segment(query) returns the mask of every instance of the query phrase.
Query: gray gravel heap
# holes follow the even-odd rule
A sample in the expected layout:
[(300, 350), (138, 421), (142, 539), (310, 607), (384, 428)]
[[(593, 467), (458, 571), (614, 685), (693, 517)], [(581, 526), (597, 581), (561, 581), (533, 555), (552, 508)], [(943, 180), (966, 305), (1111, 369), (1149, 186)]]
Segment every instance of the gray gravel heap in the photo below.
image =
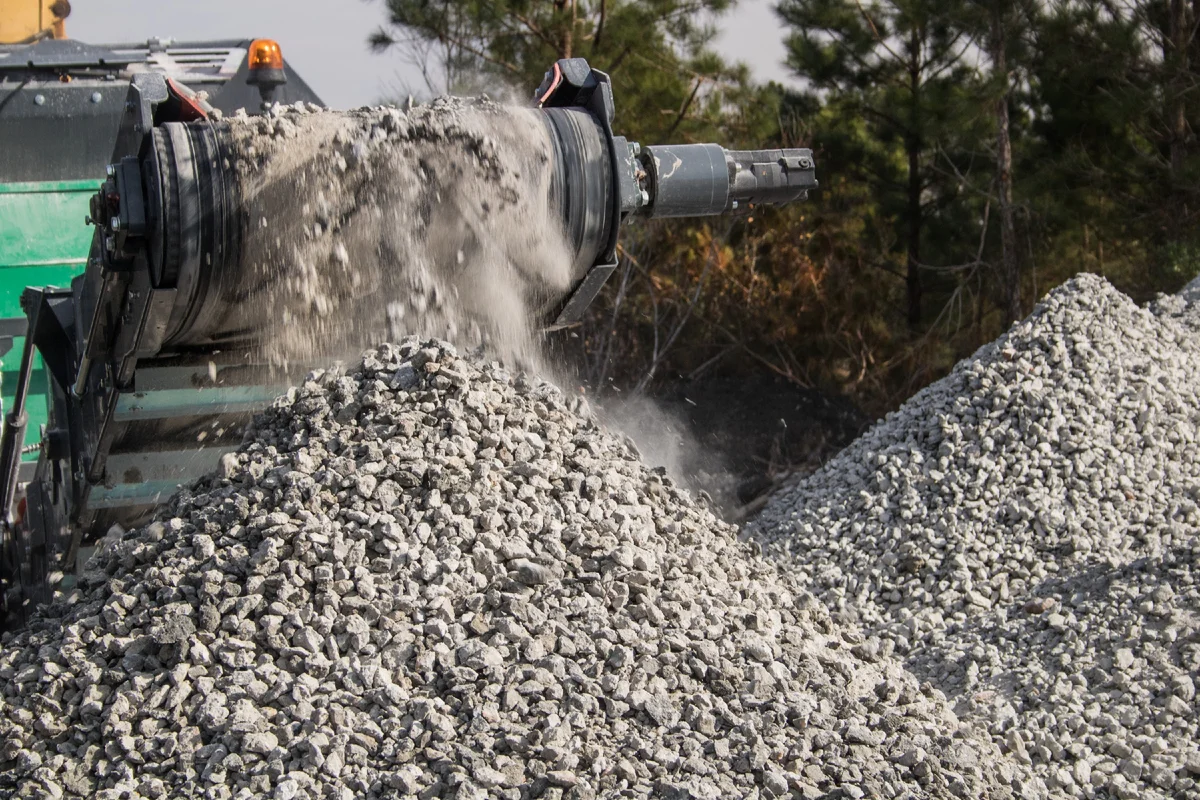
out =
[(1181, 289), (1176, 295), (1160, 295), (1151, 305), (1154, 313), (1160, 316), (1172, 319), (1195, 330), (1200, 330), (1200, 276)]
[(1200, 730), (1196, 686), (1200, 681), (1200, 537), (1200, 349), (1195, 306), (1176, 296), (1145, 310), (1096, 276), (1080, 276), (1045, 298), (1032, 315), (891, 414), (816, 473), (775, 495), (750, 530), (841, 618), (859, 621), (882, 652), (900, 654), (919, 677), (930, 680), (957, 703), (958, 715), (983, 722), (1003, 749), (1036, 768), (1058, 795), (1077, 797), (1200, 797)]
[(263, 417), (246, 447), (223, 460), (222, 473), (179, 495), (156, 522), (112, 540), (93, 562), (74, 603), (48, 609), (38, 623), (0, 647), (0, 792), (26, 797), (427, 798), (1037, 797), (1042, 793), (1028, 771), (958, 725), (941, 698), (846, 627), (836, 626), (812, 595), (796, 592), (731, 529), (640, 462), (631, 445), (600, 430), (579, 399), (435, 343), (409, 340), (370, 351), (351, 372), (315, 374)]

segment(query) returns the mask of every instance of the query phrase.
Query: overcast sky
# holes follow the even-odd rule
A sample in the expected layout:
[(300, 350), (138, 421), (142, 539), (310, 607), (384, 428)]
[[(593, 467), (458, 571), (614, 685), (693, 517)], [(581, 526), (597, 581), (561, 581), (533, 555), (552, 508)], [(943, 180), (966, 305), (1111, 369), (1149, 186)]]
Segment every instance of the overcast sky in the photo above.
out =
[[(156, 36), (187, 40), (253, 37), (270, 37), (279, 41), (286, 58), (329, 106), (347, 108), (371, 103), (387, 95), (396, 96), (401, 86), (423, 87), (417, 74), (395, 54), (374, 55), (367, 50), (366, 37), (384, 18), (383, 0), (74, 0), (66, 28), (70, 37), (92, 43), (134, 42)], [(782, 32), (770, 6), (777, 0), (743, 0), (725, 20), (719, 46), (726, 56), (748, 63), (757, 78), (784, 80)]]

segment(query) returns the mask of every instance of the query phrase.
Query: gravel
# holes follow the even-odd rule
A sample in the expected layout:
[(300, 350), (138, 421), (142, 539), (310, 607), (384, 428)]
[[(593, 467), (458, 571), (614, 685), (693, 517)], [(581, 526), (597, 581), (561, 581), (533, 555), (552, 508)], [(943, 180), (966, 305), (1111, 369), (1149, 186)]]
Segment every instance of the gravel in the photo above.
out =
[(1082, 275), (1055, 291), (1026, 319), (888, 416), (816, 473), (776, 494), (749, 531), (843, 622), (857, 622), (882, 653), (900, 655), (919, 678), (930, 681), (954, 701), (960, 717), (980, 723), (1006, 752), (1034, 768), (1059, 797), (1200, 797), (1200, 716), (1195, 689), (1200, 680), (1200, 505), (1200, 329), (1196, 293), (1164, 298), (1143, 309), (1098, 277)]
[(600, 430), (581, 399), (436, 342), (408, 339), (370, 351), (353, 370), (316, 373), (262, 416), (240, 452), (223, 457), (219, 473), (180, 493), (147, 527), (111, 533), (75, 592), (0, 645), (0, 794), (23, 797), (388, 798), (791, 797), (1040, 797), (1045, 789), (1024, 767), (957, 723), (938, 691), (918, 681), (851, 627), (836, 624), (813, 596), (797, 590), (732, 529), (640, 461), (630, 442)]
[(1194, 330), (1200, 330), (1200, 278), (1196, 278), (1174, 295), (1162, 295), (1150, 305), (1156, 315), (1173, 320)]
[(1197, 277), (1188, 283), (1177, 295), (1186, 301), (1184, 302), (1193, 303), (1200, 302), (1200, 277)]

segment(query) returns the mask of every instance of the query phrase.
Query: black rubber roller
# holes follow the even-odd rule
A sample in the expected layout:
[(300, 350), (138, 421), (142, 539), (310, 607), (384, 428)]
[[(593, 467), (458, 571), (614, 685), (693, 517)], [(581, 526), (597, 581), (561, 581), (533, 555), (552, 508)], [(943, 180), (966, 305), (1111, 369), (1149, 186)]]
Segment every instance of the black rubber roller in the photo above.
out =
[(179, 292), (167, 326), (165, 344), (201, 343), (220, 333), (212, 328), (225, 313), (224, 302), (213, 289), (236, 276), (238, 268), (240, 233), (239, 217), (240, 199), (236, 175), (224, 166), (231, 162), (228, 130), (223, 124), (201, 123), (166, 123), (153, 129), (144, 173), (153, 234), (149, 251), (152, 282), (157, 289), (174, 289)]
[(595, 263), (597, 257), (607, 246), (619, 221), (614, 218), (614, 180), (610, 146), (606, 133), (592, 114), (580, 108), (543, 108), (543, 112), (550, 133), (553, 164), (550, 197), (551, 206), (560, 212), (564, 232), (575, 253), (575, 275), (581, 275)]

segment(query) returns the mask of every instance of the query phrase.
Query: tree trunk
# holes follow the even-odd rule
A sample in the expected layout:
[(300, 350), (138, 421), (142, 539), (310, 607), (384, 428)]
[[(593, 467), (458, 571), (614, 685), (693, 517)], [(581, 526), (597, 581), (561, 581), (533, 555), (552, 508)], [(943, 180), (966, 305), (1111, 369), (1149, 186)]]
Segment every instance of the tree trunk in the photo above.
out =
[(994, 73), (1001, 87), (995, 102), (995, 112), (997, 143), (997, 173), (998, 207), (1001, 226), (1001, 271), (1004, 301), (1004, 320), (1007, 325), (1021, 317), (1020, 278), (1012, 201), (1012, 157), (1009, 124), (1009, 101), (1010, 83), (1007, 68), (1005, 22), (1005, 0), (994, 0), (989, 50)]
[[(1200, 35), (1190, 35), (1189, 40), (1189, 63), (1196, 62), (1200, 62)], [(1193, 26), (1196, 25), (1197, 20), (1200, 20), (1200, 0), (1192, 0), (1191, 5), (1191, 16), (1190, 20)]]
[(914, 330), (920, 326), (922, 306), (922, 284), (920, 270), (920, 254), (923, 223), (922, 202), (922, 179), (920, 160), (922, 144), (920, 136), (920, 102), (921, 78), (920, 49), (915, 30), (910, 38), (909, 69), (911, 109), (910, 129), (905, 139), (908, 164), (907, 215), (908, 224), (906, 269), (907, 319), (909, 327)]
[(1170, 0), (1168, 34), (1172, 51), (1165, 60), (1169, 66), (1168, 83), (1170, 139), (1169, 152), (1172, 179), (1179, 180), (1186, 155), (1187, 122), (1185, 97), (1188, 80), (1189, 57), (1188, 50), (1190, 35), (1187, 6), (1183, 0)]
[(920, 156), (920, 144), (916, 137), (909, 137), (907, 145), (909, 174), (907, 200), (908, 229), (907, 234), (906, 282), (907, 292), (907, 317), (910, 328), (917, 329), (921, 322), (922, 292), (920, 269), (920, 255), (922, 224)]

